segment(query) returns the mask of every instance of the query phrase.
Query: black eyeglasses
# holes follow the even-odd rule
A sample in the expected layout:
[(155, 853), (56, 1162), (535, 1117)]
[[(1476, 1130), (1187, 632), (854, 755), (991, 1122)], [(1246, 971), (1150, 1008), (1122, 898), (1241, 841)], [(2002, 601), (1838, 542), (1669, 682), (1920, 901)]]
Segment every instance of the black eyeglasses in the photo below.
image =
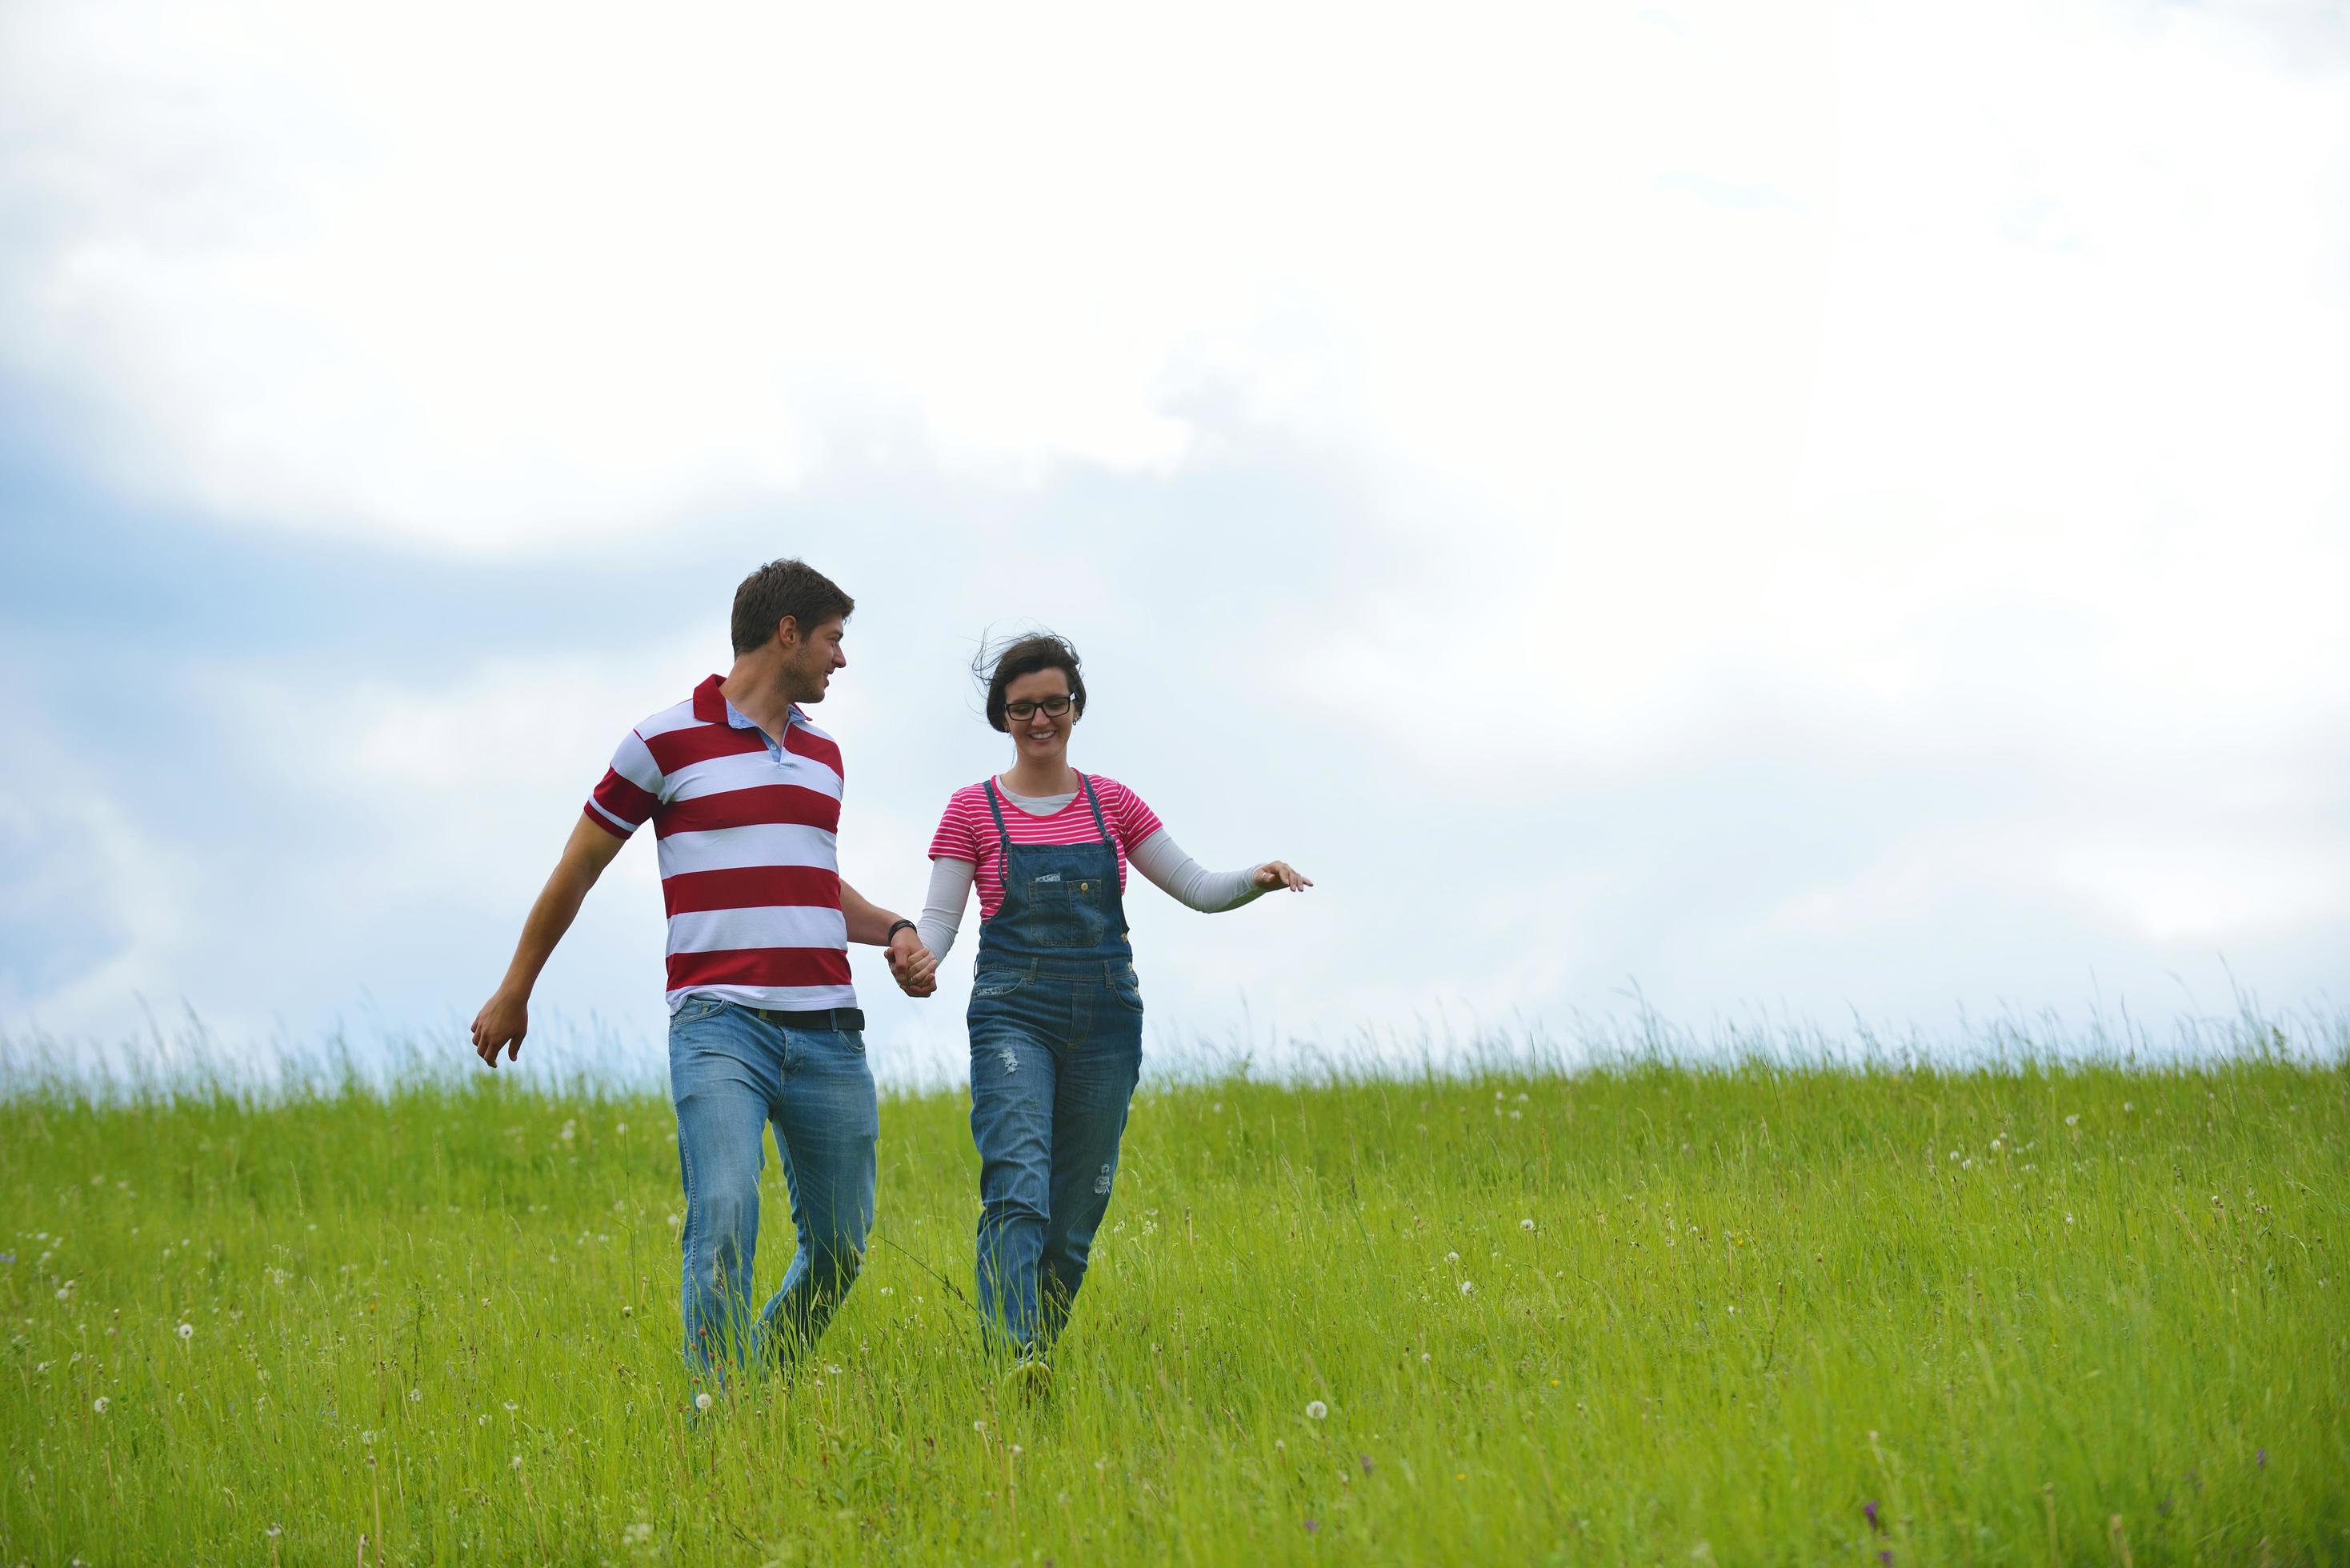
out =
[(1005, 702), (1003, 711), (1012, 720), (1025, 722), (1041, 708), (1048, 716), (1058, 717), (1067, 713), (1071, 709), (1073, 699), (1070, 694), (1056, 694), (1038, 701), (1023, 700)]

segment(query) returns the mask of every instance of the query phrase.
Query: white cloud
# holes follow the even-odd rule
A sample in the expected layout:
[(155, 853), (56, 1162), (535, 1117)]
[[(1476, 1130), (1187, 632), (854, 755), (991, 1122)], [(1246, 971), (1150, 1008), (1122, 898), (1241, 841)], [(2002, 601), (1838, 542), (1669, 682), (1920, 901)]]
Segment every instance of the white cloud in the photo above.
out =
[[(0, 313), (9, 371), (85, 406), (91, 462), (120, 486), (234, 524), (369, 534), (444, 550), (567, 551), (816, 493), (849, 498), (821, 560), (864, 597), (868, 662), (829, 714), (875, 758), (850, 797), (871, 842), (917, 841), (943, 786), (981, 765), (946, 681), (956, 638), (1038, 607), (1087, 616), (1162, 722), (1105, 709), (1094, 739), (1188, 789), (1203, 726), (1284, 778), (1339, 801), (1261, 846), (1225, 781), (1199, 794), (1200, 852), (1319, 854), (1352, 902), (1296, 949), (1235, 923), (1164, 921), (1161, 995), (1394, 1017), (1432, 993), (1538, 1006), (1654, 967), (1750, 977), (1796, 942), (1911, 929), (1910, 975), (1962, 965), (1984, 918), (2072, 919), (2156, 950), (2289, 940), (2343, 919), (2337, 781), (2350, 718), (2350, 222), (2349, 50), (2322, 7), (2155, 7), (2095, 0), (1889, 6), (1455, 8), (1441, 22), (1347, 10), (1189, 9), (1177, 19), (971, 12), (582, 11), (576, 7), (10, 9), (0, 43)], [(583, 782), (554, 753), (607, 749), (616, 719), (670, 701), (683, 643), (589, 659), (484, 659), (456, 685), (362, 680), (335, 747), (285, 760), (304, 790), (362, 815), (375, 839), (316, 858), (303, 898), (352, 876), (393, 901), (478, 871), (480, 941), (505, 941)], [(1451, 895), (1437, 826), (1385, 813), (1386, 789), (1462, 802), (1470, 829), (1553, 822), (1446, 929), (1422, 979), (1383, 956)], [(1763, 781), (1803, 776), (1832, 814), (1820, 862), (1730, 892), (1708, 881)], [(248, 670), (214, 693), (226, 723), (276, 690)], [(1170, 494), (1241, 504), (1178, 526), (1148, 505)], [(863, 509), (862, 474), (910, 480), (919, 499)], [(485, 735), (473, 790), (432, 760)], [(1071, 524), (1073, 473), (1100, 517)]]

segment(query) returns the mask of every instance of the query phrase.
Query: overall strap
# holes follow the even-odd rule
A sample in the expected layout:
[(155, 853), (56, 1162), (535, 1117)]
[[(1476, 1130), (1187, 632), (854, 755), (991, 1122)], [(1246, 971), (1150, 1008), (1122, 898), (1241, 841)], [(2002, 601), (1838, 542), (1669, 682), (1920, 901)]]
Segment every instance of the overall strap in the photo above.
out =
[(993, 775), (985, 781), (984, 789), (989, 806), (998, 830), (1000, 845), (1003, 850), (1008, 852), (1011, 844), (1004, 820), (996, 798), (996, 792)]
[(1111, 844), (1115, 849), (1115, 843), (1107, 828), (1091, 780), (1080, 773), (1078, 776), (1091, 809), (1093, 816), (1104, 843)]

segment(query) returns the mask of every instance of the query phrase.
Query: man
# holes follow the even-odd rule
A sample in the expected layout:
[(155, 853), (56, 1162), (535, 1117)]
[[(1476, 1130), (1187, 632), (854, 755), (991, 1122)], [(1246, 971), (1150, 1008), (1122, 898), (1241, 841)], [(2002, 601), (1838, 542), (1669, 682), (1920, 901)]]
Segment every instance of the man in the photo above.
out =
[[(737, 587), (731, 621), (734, 664), (625, 736), (527, 919), (506, 977), (473, 1023), (473, 1044), (486, 1064), (518, 1058), (533, 985), (590, 888), (639, 826), (654, 824), (666, 909), (671, 1069), (685, 1202), (681, 1302), (687, 1361), (696, 1373), (723, 1377), (721, 1366), (788, 1354), (817, 1336), (858, 1272), (873, 1212), (879, 1116), (846, 950), (848, 940), (884, 946), (901, 987), (917, 996), (935, 992), (934, 967), (910, 921), (868, 901), (838, 877), (836, 843), (844, 776), (840, 751), (800, 710), (823, 699), (832, 673), (847, 666), (840, 644), (854, 601), (821, 574), (795, 558), (762, 566)], [(799, 1246), (778, 1291), (754, 1318), (750, 1309), (764, 1125), (774, 1123)]]

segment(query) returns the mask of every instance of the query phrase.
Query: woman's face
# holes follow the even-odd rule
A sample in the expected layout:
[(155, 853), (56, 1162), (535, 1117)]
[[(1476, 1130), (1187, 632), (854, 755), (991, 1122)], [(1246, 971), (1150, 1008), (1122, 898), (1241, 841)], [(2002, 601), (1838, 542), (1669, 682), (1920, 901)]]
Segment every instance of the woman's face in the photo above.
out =
[[(1067, 700), (1070, 689), (1066, 670), (1049, 668), (1015, 678), (1005, 689), (1005, 722), (1022, 759), (1053, 763), (1065, 755), (1070, 731), (1078, 714), (1073, 702), (1057, 717), (1046, 711), (1044, 704), (1049, 700)], [(1024, 718), (1017, 715), (1018, 704), (1037, 704)]]

